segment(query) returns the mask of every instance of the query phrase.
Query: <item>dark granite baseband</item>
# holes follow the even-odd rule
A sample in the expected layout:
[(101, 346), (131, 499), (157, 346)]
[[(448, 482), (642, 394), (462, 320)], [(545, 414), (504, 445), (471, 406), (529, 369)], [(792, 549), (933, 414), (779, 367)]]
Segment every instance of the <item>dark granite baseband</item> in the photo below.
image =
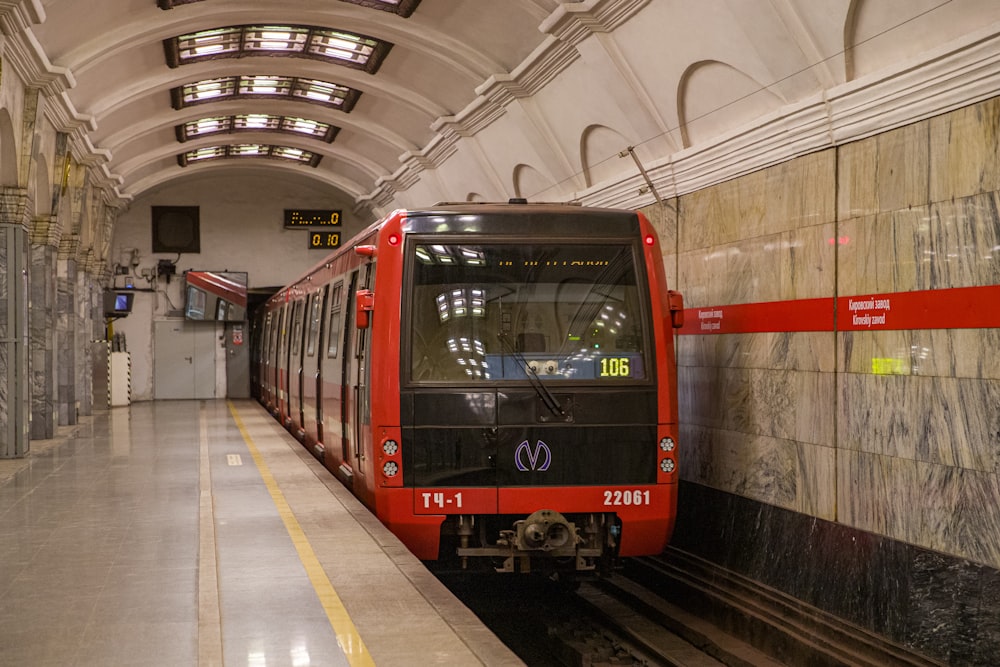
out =
[(957, 666), (992, 666), (1000, 664), (1000, 570), (695, 484), (681, 483), (679, 498), (679, 514), (672, 544), (788, 594), (918, 652)]

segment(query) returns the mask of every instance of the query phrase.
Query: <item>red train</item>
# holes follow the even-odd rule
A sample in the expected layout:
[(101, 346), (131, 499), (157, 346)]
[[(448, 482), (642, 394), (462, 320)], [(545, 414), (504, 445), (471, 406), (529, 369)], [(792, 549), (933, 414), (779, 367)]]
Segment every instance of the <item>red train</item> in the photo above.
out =
[(585, 571), (610, 567), (616, 557), (660, 553), (672, 532), (676, 508), (677, 413), (673, 334), (683, 314), (680, 295), (667, 289), (658, 238), (642, 213), (561, 205), (510, 204), (442, 205), (419, 211), (397, 211), (375, 224), (270, 299), (255, 315), (255, 390), (259, 400), (421, 559), (490, 564), (500, 571)]

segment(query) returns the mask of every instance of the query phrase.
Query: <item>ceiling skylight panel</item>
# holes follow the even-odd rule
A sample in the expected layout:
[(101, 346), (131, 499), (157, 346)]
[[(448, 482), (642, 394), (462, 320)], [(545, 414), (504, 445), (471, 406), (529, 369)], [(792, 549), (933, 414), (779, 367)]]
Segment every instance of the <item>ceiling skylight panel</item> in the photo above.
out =
[(374, 74), (393, 45), (388, 42), (363, 35), (319, 26), (285, 25), (241, 25), (215, 28), (166, 39), (162, 42), (168, 67), (174, 68), (187, 63), (220, 58), (237, 58), (262, 55), (312, 58), (340, 64)]
[[(376, 9), (393, 13), (405, 18), (409, 17), (420, 3), (422, 0), (341, 0), (345, 2), (358, 5), (369, 8)], [(188, 4), (202, 0), (156, 0), (158, 6), (162, 9), (167, 10), (179, 5)]]
[(238, 129), (251, 131), (274, 130), (278, 128), (280, 124), (280, 117), (266, 114), (247, 114), (234, 117), (234, 127)]
[(287, 95), (292, 86), (292, 77), (268, 76), (242, 76), (239, 78), (238, 93), (242, 95)]
[(394, 13), (404, 18), (409, 17), (420, 3), (421, 0), (343, 0), (341, 1), (370, 8)]
[(216, 78), (197, 82), (183, 86), (183, 100), (187, 103), (194, 103), (208, 100), (233, 94), (235, 81), (231, 78)]
[(226, 155), (225, 147), (219, 146), (214, 146), (212, 147), (204, 147), (185, 153), (188, 162), (189, 162), (220, 158)]
[(351, 62), (363, 66), (367, 64), (378, 45), (376, 40), (351, 34), (334, 31), (319, 31), (313, 37), (309, 46), (310, 53)]
[(190, 105), (230, 98), (249, 98), (290, 97), (338, 109), (346, 113), (351, 111), (360, 96), (360, 91), (331, 82), (282, 76), (264, 75), (245, 75), (204, 80), (187, 84), (171, 90), (172, 108), (181, 109)]
[(226, 134), (234, 132), (279, 132), (315, 138), (327, 143), (331, 143), (340, 129), (327, 123), (300, 117), (291, 117), (262, 113), (252, 113), (229, 116), (208, 117), (188, 122), (175, 128), (177, 140), (183, 142), (213, 134)]
[(229, 132), (232, 126), (232, 122), (231, 117), (208, 117), (187, 123), (177, 128), (177, 137), (179, 141), (184, 141), (206, 135)]
[(183, 167), (192, 163), (225, 158), (263, 158), (280, 159), (305, 164), (312, 167), (316, 167), (323, 157), (315, 152), (287, 146), (259, 144), (235, 144), (200, 148), (177, 155), (178, 164)]
[(178, 56), (181, 62), (208, 57), (216, 57), (236, 54), (240, 50), (241, 30), (239, 27), (221, 28), (176, 37)]
[(249, 52), (258, 51), (278, 52), (283, 51), (298, 53), (304, 51), (309, 35), (309, 30), (305, 28), (285, 26), (274, 27), (266, 26), (247, 26), (245, 29), (244, 50)]
[(285, 117), (281, 119), (280, 129), (284, 131), (316, 137), (331, 143), (339, 128), (332, 127), (330, 124), (303, 118)]

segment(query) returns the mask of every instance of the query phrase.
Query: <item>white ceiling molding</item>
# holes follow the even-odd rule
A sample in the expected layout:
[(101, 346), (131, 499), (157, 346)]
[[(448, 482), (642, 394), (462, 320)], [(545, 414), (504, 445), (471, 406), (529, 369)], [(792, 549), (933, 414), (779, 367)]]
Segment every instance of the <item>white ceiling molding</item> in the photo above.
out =
[[(809, 153), (865, 138), (892, 129), (923, 120), (997, 95), (1000, 91), (1000, 27), (999, 23), (926, 54), (923, 58), (840, 85), (804, 101), (793, 104), (751, 125), (718, 137), (710, 143), (681, 151), (645, 167), (662, 198), (683, 195)], [(588, 205), (636, 208), (653, 203), (652, 194), (641, 191), (646, 184), (638, 173), (631, 178), (600, 184), (578, 195), (579, 200)]]
[[(645, 167), (661, 198), (689, 193), (815, 151), (853, 141), (950, 111), (1000, 94), (1000, 22), (910, 60), (835, 87), (789, 105), (746, 126), (721, 135), (705, 143), (667, 155)], [(586, 190), (548, 193), (544, 196), (579, 201), (587, 205), (637, 208), (655, 201), (639, 173), (633, 175), (598, 184)], [(451, 122), (440, 119), (436, 129), (452, 128)], [(500, 88), (493, 78), (480, 88)], [(451, 129), (460, 138), (470, 135)]]
[(0, 0), (0, 30), (4, 35), (11, 36), (15, 35), (26, 30), (32, 25), (45, 21), (45, 14), (41, 0)]

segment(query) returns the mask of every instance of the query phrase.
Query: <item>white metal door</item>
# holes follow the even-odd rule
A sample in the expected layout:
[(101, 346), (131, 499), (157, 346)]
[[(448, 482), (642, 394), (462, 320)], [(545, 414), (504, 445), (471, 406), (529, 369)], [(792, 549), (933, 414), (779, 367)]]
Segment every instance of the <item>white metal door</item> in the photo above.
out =
[(216, 360), (215, 349), (216, 336), (214, 325), (204, 323), (193, 323), (183, 320), (154, 322), (154, 399), (195, 399), (215, 397)]

